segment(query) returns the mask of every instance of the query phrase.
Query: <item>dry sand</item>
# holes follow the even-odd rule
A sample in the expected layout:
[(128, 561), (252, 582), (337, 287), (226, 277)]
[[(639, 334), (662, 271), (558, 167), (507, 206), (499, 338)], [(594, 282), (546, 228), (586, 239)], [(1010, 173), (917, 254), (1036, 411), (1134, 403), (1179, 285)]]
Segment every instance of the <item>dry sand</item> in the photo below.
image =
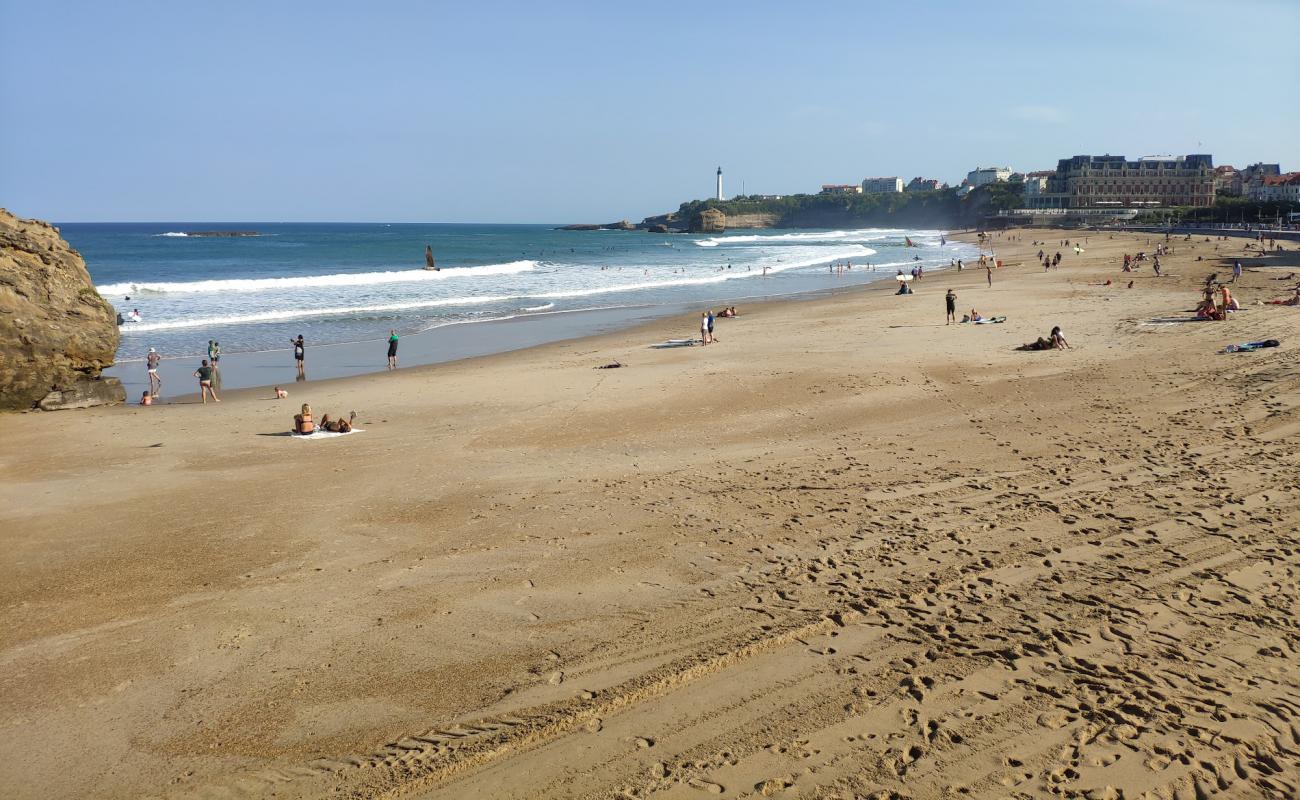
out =
[[(719, 323), (717, 346), (651, 351), (646, 344), (693, 331), (693, 315), (614, 335), (466, 362), (293, 387), (283, 402), (262, 391), (229, 392), (220, 406), (178, 405), (0, 417), (0, 605), (0, 794), (6, 798), (143, 797), (970, 797), (1296, 797), (1300, 790), (1300, 634), (1295, 623), (1300, 552), (1300, 309), (1251, 306), (1289, 285), (1253, 270), (1236, 292), (1248, 309), (1224, 323), (1145, 324), (1192, 308), (1200, 280), (1240, 246), (1177, 242), (1162, 280), (1143, 270), (1132, 289), (1098, 286), (1147, 236), (1092, 234), (1084, 257), (1054, 243), (1074, 233), (1030, 232), (998, 249), (1008, 264), (986, 289), (982, 271), (927, 277), (909, 298), (878, 289), (752, 308)], [(301, 401), (330, 414), (357, 409), (365, 434), (314, 443), (278, 437)], [(943, 326), (943, 292), (951, 285), (962, 309), (1009, 316), (1006, 325)], [(1015, 352), (1060, 323), (1073, 351)], [(1045, 274), (1031, 256), (1040, 235), (1066, 255), (1061, 269)], [(1278, 350), (1218, 356), (1226, 343), (1281, 338)], [(628, 369), (592, 369), (618, 358)]]

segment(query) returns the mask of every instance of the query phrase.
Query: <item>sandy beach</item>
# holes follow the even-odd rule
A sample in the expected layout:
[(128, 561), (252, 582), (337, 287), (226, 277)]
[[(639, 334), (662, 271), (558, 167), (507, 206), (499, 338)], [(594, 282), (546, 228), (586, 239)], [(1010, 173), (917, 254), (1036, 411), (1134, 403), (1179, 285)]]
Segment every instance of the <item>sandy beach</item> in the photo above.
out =
[[(1089, 233), (1083, 255), (1057, 243), (1078, 232), (1023, 231), (996, 244), (1004, 269), (928, 276), (905, 298), (888, 286), (739, 309), (711, 346), (652, 350), (649, 344), (698, 332), (698, 312), (604, 335), (458, 362), (291, 386), (284, 401), (262, 388), (223, 392), (221, 405), (191, 403), (0, 416), (0, 608), (0, 795), (9, 798), (416, 798), (761, 797), (842, 798), (1286, 798), (1300, 796), (1300, 638), (1295, 621), (1300, 570), (1300, 308), (1255, 305), (1287, 294), (1296, 253), (1253, 259), (1233, 291), (1244, 307), (1225, 322), (1188, 322), (1206, 274), (1227, 278), (1244, 242), (1173, 241), (1164, 276), (1120, 274), (1120, 254), (1154, 250), (1156, 235)], [(316, 442), (282, 436), (301, 402), (331, 416), (356, 410), (361, 434)], [(1007, 316), (1005, 325), (944, 325), (943, 293), (951, 287), (960, 312)], [(1069, 351), (1017, 352), (1059, 324)], [(1223, 355), (1226, 344), (1278, 338), (1281, 348)], [(1050, 273), (1036, 263), (1036, 237), (1064, 258)]]

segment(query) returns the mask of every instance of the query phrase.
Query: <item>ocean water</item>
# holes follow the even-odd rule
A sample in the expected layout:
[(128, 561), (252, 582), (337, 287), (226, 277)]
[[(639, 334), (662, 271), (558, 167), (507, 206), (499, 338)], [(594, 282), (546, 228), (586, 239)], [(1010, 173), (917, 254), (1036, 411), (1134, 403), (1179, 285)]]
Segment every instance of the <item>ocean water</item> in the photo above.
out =
[[(598, 309), (700, 307), (809, 292), (884, 279), (920, 263), (930, 270), (979, 255), (974, 247), (953, 242), (941, 246), (939, 231), (890, 229), (741, 231), (716, 235), (651, 234), (637, 231), (559, 231), (536, 225), (195, 223), (127, 224), (61, 224), (63, 236), (84, 255), (96, 288), (125, 316), (138, 308), (142, 321), (124, 323), (118, 361), (135, 361), (152, 346), (171, 356), (203, 355), (209, 339), (219, 340), (224, 354), (288, 349), (290, 338), (302, 334), (311, 345), (386, 339), (390, 328), (407, 335), (442, 327), (531, 315), (575, 313)], [(256, 230), (259, 237), (215, 238), (184, 236), (185, 230)], [(431, 245), (441, 271), (423, 270), (425, 245)], [(853, 264), (843, 275), (833, 274), (828, 265), (843, 260)]]

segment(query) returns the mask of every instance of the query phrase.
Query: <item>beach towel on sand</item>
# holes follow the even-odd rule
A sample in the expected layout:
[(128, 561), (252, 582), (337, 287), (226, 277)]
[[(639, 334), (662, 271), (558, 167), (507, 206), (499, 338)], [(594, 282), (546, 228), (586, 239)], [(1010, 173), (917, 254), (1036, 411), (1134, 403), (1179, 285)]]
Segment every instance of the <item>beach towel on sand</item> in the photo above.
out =
[(332, 432), (319, 429), (310, 434), (302, 434), (292, 433), (291, 438), (302, 440), (317, 440), (345, 436), (357, 433), (364, 432), (364, 429), (354, 428), (350, 431), (346, 432)]
[(1265, 340), (1263, 341), (1229, 345), (1222, 351), (1226, 353), (1244, 352), (1248, 352), (1260, 349), (1267, 348), (1279, 347), (1281, 343), (1277, 340)]

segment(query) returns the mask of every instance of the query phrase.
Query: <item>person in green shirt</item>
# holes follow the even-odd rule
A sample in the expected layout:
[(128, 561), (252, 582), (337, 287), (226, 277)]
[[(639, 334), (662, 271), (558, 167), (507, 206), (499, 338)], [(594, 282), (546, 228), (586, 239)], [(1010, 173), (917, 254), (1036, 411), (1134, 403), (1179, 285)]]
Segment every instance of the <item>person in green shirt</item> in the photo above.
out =
[(387, 358), (388, 360), (387, 369), (397, 369), (397, 353), (399, 337), (395, 330), (390, 330), (390, 336), (388, 340), (388, 347)]
[(213, 370), (208, 360), (204, 359), (200, 367), (194, 372), (194, 376), (198, 378), (201, 391), (202, 404), (206, 404), (208, 394), (210, 393), (214, 402), (221, 402), (218, 397), (212, 384), (213, 374)]

